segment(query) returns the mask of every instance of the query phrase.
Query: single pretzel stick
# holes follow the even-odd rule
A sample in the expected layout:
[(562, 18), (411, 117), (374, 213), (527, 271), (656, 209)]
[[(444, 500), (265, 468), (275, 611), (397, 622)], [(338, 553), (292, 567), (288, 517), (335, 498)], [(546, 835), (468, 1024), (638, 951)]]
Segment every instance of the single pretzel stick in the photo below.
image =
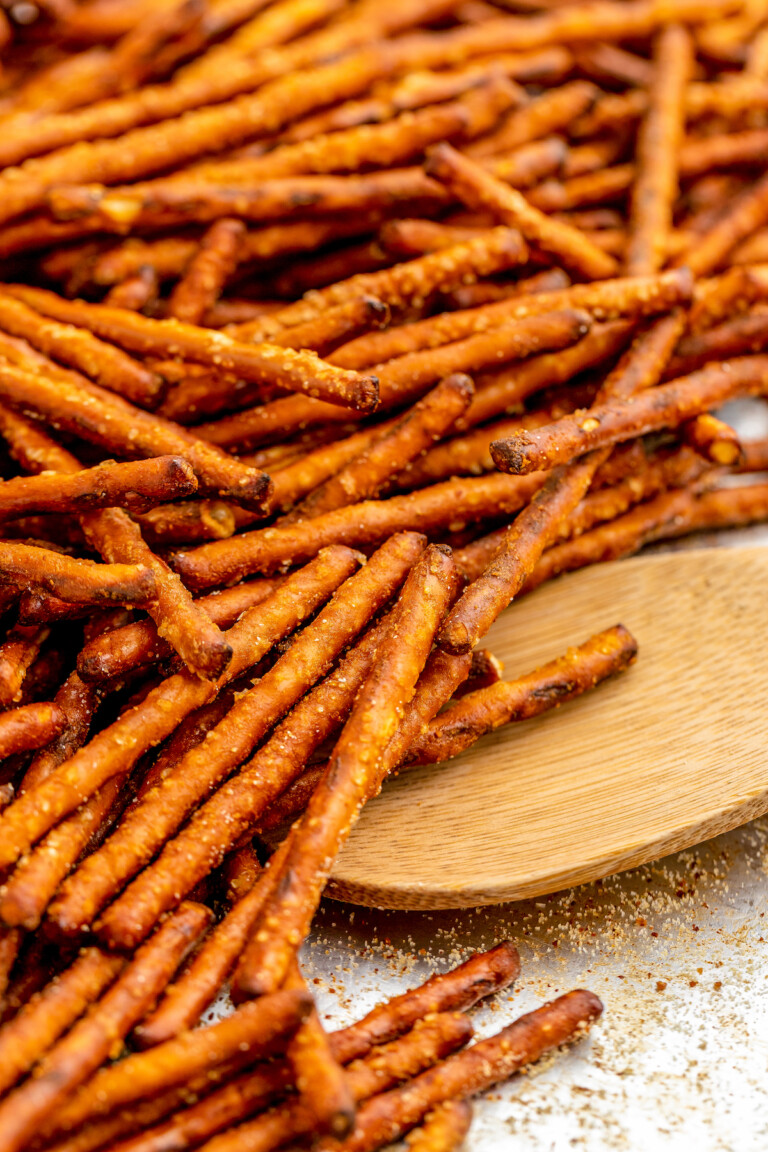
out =
[(432, 720), (423, 736), (412, 744), (407, 753), (406, 764), (438, 763), (465, 750), (484, 734), (504, 724), (524, 720), (574, 698), (608, 677), (623, 671), (635, 661), (638, 645), (633, 637), (621, 624), (595, 635), (577, 647), (571, 648), (561, 657), (513, 681), (502, 681), (464, 696)]
[(224, 284), (236, 267), (240, 254), (241, 241), (245, 233), (245, 225), (241, 220), (232, 218), (221, 218), (211, 225), (201, 240), (199, 249), (188, 265), (183, 276), (175, 286), (168, 303), (168, 315), (190, 324), (199, 325), (208, 309), (216, 302)]
[(33, 513), (56, 512), (80, 512), (117, 505), (133, 512), (143, 512), (157, 504), (193, 493), (198, 487), (194, 472), (187, 460), (177, 456), (160, 456), (151, 459), (127, 463), (105, 462), (69, 476), (38, 475), (33, 477), (19, 477), (0, 482), (0, 520), (11, 519)]
[(96, 947), (83, 950), (73, 964), (49, 983), (26, 1003), (14, 1018), (6, 1023), (0, 1030), (0, 1091), (5, 1092), (44, 1055), (56, 1041), (106, 989), (118, 975), (125, 963), (121, 957), (110, 955)]
[(616, 274), (616, 261), (596, 247), (582, 234), (568, 225), (552, 220), (531, 205), (522, 194), (502, 183), (471, 160), (445, 143), (436, 146), (431, 150), (426, 168), (429, 174), (444, 183), (463, 202), (473, 209), (489, 210), (498, 222), (519, 228), (525, 238), (555, 258), (557, 262), (587, 279), (604, 279)]
[[(89, 857), (68, 887), (70, 912), (79, 895), (79, 925), (88, 923), (121, 882), (131, 878), (177, 830), (196, 805), (247, 756), (269, 730), (329, 668), (331, 663), (397, 590), (424, 549), (424, 538), (413, 533), (393, 536), (356, 575), (350, 575), (327, 606), (252, 689), (238, 699), (228, 714), (207, 737), (203, 746), (190, 751), (166, 777), (159, 788), (137, 805), (98, 854)], [(151, 908), (149, 917), (135, 888), (145, 892), (148, 886), (142, 879), (105, 911), (98, 930), (101, 937), (121, 946), (145, 937), (157, 917)]]
[(738, 435), (734, 429), (724, 421), (711, 414), (707, 413), (683, 424), (682, 429), (683, 439), (703, 457), (719, 465), (729, 467), (737, 466), (743, 460), (743, 449)]
[(522, 432), (491, 447), (497, 466), (520, 473), (544, 467), (548, 468), (598, 447), (622, 441), (663, 427), (672, 427), (733, 397), (762, 394), (768, 382), (768, 358), (759, 355), (722, 362), (619, 403), (596, 406), (579, 415), (564, 417), (548, 428)]
[(439, 621), (457, 589), (455, 570), (449, 555), (432, 545), (412, 571), (399, 598), (387, 638), (382, 643), (373, 672), (362, 689), (334, 751), (327, 773), (296, 831), (283, 867), (278, 891), (262, 913), (260, 924), (235, 973), (238, 994), (257, 995), (274, 983), (277, 987), (309, 926), (334, 859), (367, 799), (379, 790), (384, 773), (380, 774), (378, 759), (395, 734), (405, 703), (410, 697), (423, 668)]
[(637, 174), (632, 192), (630, 212), (628, 246), (625, 263), (628, 274), (644, 274), (662, 267), (667, 254), (668, 236), (672, 226), (672, 213), (677, 192), (678, 168), (678, 153), (685, 130), (684, 113), (685, 90), (692, 68), (692, 44), (688, 31), (680, 25), (670, 23), (658, 33), (654, 48), (654, 84), (650, 90), (650, 103), (638, 135), (636, 154)]
[(756, 312), (733, 318), (705, 331), (687, 334), (681, 338), (665, 373), (665, 379), (673, 379), (693, 373), (709, 363), (745, 354), (764, 351), (768, 345), (768, 313)]
[[(186, 672), (173, 674), (151, 690), (143, 701), (127, 711), (49, 775), (26, 792), (0, 814), (1, 854), (4, 866), (14, 862), (63, 817), (76, 808), (112, 776), (135, 763), (142, 754), (168, 736), (186, 715), (216, 697), (217, 687)], [(307, 614), (313, 612), (327, 598), (343, 576), (347, 552), (333, 549), (288, 579), (267, 600), (246, 612), (226, 635), (233, 652), (223, 682), (233, 680), (265, 654), (275, 642), (292, 632)]]
[[(313, 1008), (294, 1033), (286, 1049), (286, 1058), (293, 1071), (296, 1090), (299, 1095), (298, 1107), (303, 1110), (307, 1118), (306, 1130), (341, 1138), (349, 1133), (354, 1123), (356, 1099), (343, 1068), (335, 1057), (327, 1035), (320, 1021), (317, 1010)], [(283, 987), (302, 989), (310, 995), (297, 962), (293, 962)]]
[(40, 702), (23, 705), (0, 713), (0, 760), (17, 753), (43, 747), (60, 735), (66, 724), (66, 714), (54, 703)]
[(386, 500), (367, 501), (330, 512), (309, 521), (246, 533), (173, 555), (172, 564), (190, 588), (202, 590), (259, 572), (271, 572), (288, 563), (296, 563), (308, 555), (313, 555), (329, 540), (345, 540), (356, 545), (375, 542), (399, 531), (422, 530), (429, 533), (452, 524), (460, 524), (515, 512), (528, 502), (544, 481), (543, 474), (527, 478), (526, 483), (510, 483), (510, 478), (497, 475), (445, 483)]
[(76, 603), (96, 604), (113, 602), (144, 605), (153, 600), (157, 594), (154, 575), (146, 565), (126, 563), (97, 564), (91, 561), (77, 559), (48, 549), (24, 544), (0, 542), (0, 579), (23, 588), (42, 588), (65, 600)]
[(77, 1024), (46, 1054), (35, 1074), (0, 1103), (0, 1147), (5, 1152), (16, 1152), (27, 1146), (27, 1141), (39, 1129), (41, 1116), (51, 1116), (73, 1090), (95, 1072), (120, 1040), (151, 1006), (176, 969), (186, 953), (210, 921), (211, 912), (200, 905), (190, 903), (181, 907), (130, 961), (112, 986), (99, 1000), (92, 1011)]
[(427, 1115), (422, 1125), (411, 1130), (406, 1139), (406, 1144), (410, 1152), (452, 1152), (460, 1146), (468, 1132), (472, 1121), (472, 1106), (467, 1100), (452, 1100), (446, 1102)]
[[(435, 1107), (449, 1100), (465, 1098), (490, 1087), (537, 1060), (544, 1052), (580, 1037), (601, 1014), (603, 1005), (593, 993), (579, 990), (565, 994), (520, 1018), (493, 1037), (480, 1041), (401, 1086), (373, 1098), (359, 1109), (354, 1133), (338, 1147), (345, 1152), (370, 1152), (401, 1137)], [(238, 1147), (233, 1143), (232, 1152)]]
[(282, 522), (287, 523), (315, 516), (377, 495), (384, 481), (420, 455), (445, 433), (467, 408), (474, 390), (470, 377), (454, 374), (445, 378), (419, 401), (387, 431), (331, 478), (310, 493)]
[(104, 303), (112, 307), (122, 308), (134, 311), (142, 311), (150, 306), (156, 304), (159, 291), (158, 280), (154, 270), (151, 266), (143, 265), (136, 272), (111, 288), (104, 299)]
[(235, 514), (226, 502), (214, 500), (195, 500), (157, 506), (146, 513), (138, 515), (137, 519), (144, 538), (150, 546), (170, 547), (213, 539), (226, 538), (234, 533), (236, 526)]

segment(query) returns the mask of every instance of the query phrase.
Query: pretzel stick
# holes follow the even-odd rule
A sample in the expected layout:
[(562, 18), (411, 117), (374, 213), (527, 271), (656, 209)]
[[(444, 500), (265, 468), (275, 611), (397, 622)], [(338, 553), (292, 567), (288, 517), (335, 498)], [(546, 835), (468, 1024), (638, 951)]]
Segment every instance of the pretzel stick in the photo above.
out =
[(607, 677), (623, 671), (634, 662), (638, 644), (624, 626), (618, 625), (592, 637), (580, 646), (571, 648), (561, 657), (514, 681), (502, 681), (467, 695), (432, 720), (426, 732), (408, 750), (405, 763), (410, 764), (438, 763), (465, 750), (484, 734), (504, 724), (530, 718), (576, 697)]
[(592, 993), (580, 990), (568, 993), (522, 1017), (493, 1037), (478, 1042), (463, 1052), (454, 1055), (400, 1087), (375, 1097), (359, 1110), (354, 1133), (339, 1146), (346, 1152), (370, 1152), (399, 1138), (438, 1105), (453, 1099), (462, 1099), (490, 1087), (538, 1059), (545, 1051), (580, 1037), (602, 1012), (602, 1003)]
[(245, 226), (240, 219), (222, 218), (213, 223), (201, 240), (199, 249), (188, 265), (183, 276), (175, 286), (169, 301), (168, 312), (171, 317), (190, 324), (199, 325), (209, 307), (215, 303), (223, 286), (237, 265), (241, 240), (245, 232)]
[(175, 320), (155, 320), (124, 310), (78, 301), (65, 301), (44, 290), (15, 285), (7, 287), (14, 297), (44, 313), (77, 325), (138, 353), (165, 356), (182, 355), (187, 359), (236, 374), (263, 386), (276, 385), (367, 411), (375, 408), (377, 396), (375, 382), (371, 379), (330, 366), (309, 351), (298, 352), (292, 349), (242, 343), (224, 335)]
[(357, 545), (379, 541), (396, 532), (420, 529), (430, 533), (441, 527), (514, 512), (527, 503), (543, 482), (544, 476), (529, 477), (525, 483), (509, 483), (510, 478), (494, 475), (438, 485), (386, 500), (364, 502), (327, 513), (310, 521), (238, 535), (227, 540), (213, 542), (189, 551), (174, 554), (171, 562), (190, 588), (203, 589), (259, 572), (270, 572), (287, 563), (297, 563), (305, 556), (315, 554), (329, 539), (344, 540)]
[[(356, 1098), (343, 1068), (335, 1058), (329, 1039), (320, 1021), (317, 1010), (313, 1008), (294, 1033), (286, 1049), (286, 1058), (293, 1072), (296, 1089), (299, 1095), (299, 1107), (303, 1109), (307, 1118), (306, 1130), (310, 1132), (327, 1133), (341, 1139), (350, 1132), (354, 1122)], [(298, 965), (295, 961), (289, 970), (284, 987), (302, 989), (310, 996)]]
[(66, 726), (60, 735), (31, 761), (21, 781), (20, 792), (30, 788), (50, 774), (58, 765), (68, 759), (86, 740), (93, 717), (102, 695), (101, 687), (85, 684), (77, 673), (73, 671), (56, 694), (53, 702), (66, 714)]
[(0, 934), (0, 1006), (5, 1008), (11, 975), (22, 943), (22, 932), (18, 929), (1, 929)]
[(764, 351), (768, 345), (768, 313), (749, 313), (743, 316), (738, 316), (706, 331), (687, 334), (681, 338), (665, 373), (665, 378), (672, 379), (691, 374), (711, 362), (745, 354)]
[(419, 401), (387, 431), (331, 478), (313, 490), (282, 522), (287, 523), (316, 516), (376, 495), (385, 480), (423, 453), (436, 440), (440, 439), (466, 409), (474, 391), (471, 379), (456, 373), (445, 378)]
[[(160, 637), (151, 619), (132, 622), (95, 638), (84, 645), (77, 657), (78, 670), (85, 681), (101, 681), (124, 674), (138, 666), (155, 663), (167, 657), (173, 648)], [(256, 580), (202, 598), (196, 603), (217, 626), (226, 627), (234, 625), (243, 612), (261, 603), (271, 595), (279, 585), (279, 580)]]
[[(0, 816), (3, 866), (13, 863), (62, 818), (75, 809), (107, 780), (135, 763), (142, 754), (168, 736), (187, 714), (216, 696), (217, 687), (184, 671), (168, 677), (149, 692), (145, 699), (93, 738), (91, 742), (52, 772), (50, 776), (17, 799)], [(251, 609), (226, 633), (233, 655), (225, 674), (224, 683), (235, 679), (270, 649), (274, 642), (291, 633), (303, 618), (325, 600), (342, 577), (348, 563), (348, 550), (333, 549), (288, 579), (262, 604)]]
[(5, 1092), (45, 1054), (56, 1041), (108, 987), (124, 967), (123, 958), (110, 955), (97, 948), (88, 948), (83, 950), (71, 966), (49, 983), (26, 1003), (15, 1017), (0, 1028), (0, 1091)]
[(56, 704), (44, 702), (23, 705), (0, 713), (0, 760), (18, 753), (43, 747), (60, 735), (66, 724), (66, 715)]
[(197, 500), (158, 506), (137, 517), (144, 539), (152, 546), (166, 547), (228, 537), (233, 534), (236, 528), (235, 516), (231, 507), (223, 501), (209, 500)]
[[(412, 534), (391, 539), (356, 576), (350, 576), (357, 564), (356, 554), (349, 554), (347, 573), (350, 577), (330, 603), (250, 691), (241, 696), (199, 749), (191, 749), (165, 778), (158, 789), (144, 797), (100, 851), (89, 858), (63, 890), (56, 907), (57, 922), (70, 931), (88, 924), (120, 885), (138, 871), (176, 830), (198, 803), (246, 757), (274, 723), (322, 676), (345, 645), (350, 642), (397, 588), (423, 548), (423, 537)], [(110, 941), (142, 938), (152, 925), (137, 927), (131, 897), (127, 894), (106, 911), (99, 930)]]
[(131, 511), (142, 512), (159, 503), (192, 493), (198, 486), (193, 470), (186, 460), (176, 456), (160, 456), (152, 459), (127, 463), (106, 462), (84, 470), (70, 477), (45, 475), (14, 478), (0, 482), (0, 519), (12, 519), (32, 513), (53, 512), (76, 512), (119, 505)]
[(152, 407), (159, 399), (163, 384), (159, 378), (121, 350), (100, 340), (88, 332), (42, 317), (20, 300), (15, 300), (4, 294), (0, 294), (0, 323), (4, 330), (18, 337), (23, 337), (42, 352), (78, 369), (106, 388), (137, 404)]
[[(380, 788), (384, 774), (377, 761), (395, 734), (404, 707), (425, 664), (439, 620), (456, 592), (455, 571), (451, 559), (432, 545), (412, 571), (399, 598), (395, 618), (378, 654), (375, 668), (362, 689), (334, 751), (326, 777), (317, 790), (293, 840), (281, 872), (280, 893), (271, 899), (261, 916), (260, 925), (236, 972), (236, 990), (241, 994), (259, 995), (260, 990), (280, 981), (310, 923), (334, 859), (350, 831), (364, 802)], [(441, 696), (436, 692), (432, 698), (438, 708)], [(409, 637), (405, 646), (400, 637)]]
[(569, 226), (552, 220), (528, 203), (522, 194), (502, 183), (467, 157), (460, 154), (448, 144), (438, 144), (431, 150), (426, 168), (428, 174), (441, 181), (463, 202), (473, 209), (487, 210), (500, 222), (519, 229), (525, 238), (552, 256), (560, 263), (587, 279), (605, 279), (615, 274), (617, 266), (614, 260), (591, 243), (585, 236)]
[(663, 265), (666, 256), (668, 237), (672, 224), (672, 212), (677, 191), (678, 153), (685, 129), (684, 116), (684, 94), (693, 63), (691, 40), (688, 31), (679, 25), (669, 24), (658, 34), (654, 47), (654, 68), (655, 82), (649, 106), (638, 136), (636, 155), (637, 175), (632, 189), (626, 269), (629, 274), (644, 274)]
[(28, 1139), (39, 1129), (41, 1115), (51, 1116), (72, 1091), (93, 1073), (141, 1016), (150, 1008), (162, 989), (168, 982), (186, 953), (209, 922), (211, 914), (206, 907), (190, 903), (181, 907), (125, 967), (114, 983), (89, 1013), (49, 1050), (34, 1075), (0, 1103), (0, 1147), (5, 1152), (14, 1152), (25, 1147)]
[(466, 1101), (457, 1101), (453, 1100), (443, 1104), (427, 1115), (422, 1125), (412, 1130), (405, 1139), (409, 1152), (452, 1152), (461, 1145), (470, 1128), (472, 1117), (472, 1106)]
[(682, 427), (683, 439), (701, 456), (718, 465), (732, 467), (738, 465), (743, 457), (743, 449), (738, 435), (735, 430), (722, 420), (710, 414), (706, 414), (686, 423)]
[(507, 116), (502, 125), (465, 149), (465, 154), (476, 160), (502, 153), (566, 128), (593, 104), (598, 92), (592, 84), (583, 80), (577, 80), (547, 92), (531, 100)]
[(222, 869), (222, 883), (224, 891), (224, 904), (225, 912), (229, 910), (245, 895), (251, 890), (262, 871), (262, 867), (257, 853), (251, 842), (234, 851), (225, 859)]
[(523, 472), (536, 468), (549, 467), (600, 446), (614, 443), (664, 427), (675, 427), (687, 419), (736, 396), (757, 395), (764, 390), (768, 362), (763, 355), (731, 360), (705, 369), (619, 403), (596, 406), (579, 416), (567, 416), (545, 429), (538, 429), (519, 433), (491, 448), (497, 467)]

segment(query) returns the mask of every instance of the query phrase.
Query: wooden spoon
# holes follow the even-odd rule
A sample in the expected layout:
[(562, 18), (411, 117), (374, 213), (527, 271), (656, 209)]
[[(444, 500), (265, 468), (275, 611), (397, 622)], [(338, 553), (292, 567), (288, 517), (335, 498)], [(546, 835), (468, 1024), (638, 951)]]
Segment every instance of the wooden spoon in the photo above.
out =
[(621, 561), (572, 574), (541, 588), (506, 611), (483, 642), (505, 662), (505, 679), (526, 672), (612, 624), (623, 623), (639, 640), (639, 660), (629, 671), (553, 713), (488, 734), (469, 751), (444, 765), (414, 769), (387, 783), (381, 795), (368, 805), (335, 867), (328, 894), (360, 904), (402, 909), (465, 907), (534, 897), (621, 871), (697, 843), (753, 819), (768, 810), (768, 659), (765, 618), (768, 548), (756, 547), (684, 551)]

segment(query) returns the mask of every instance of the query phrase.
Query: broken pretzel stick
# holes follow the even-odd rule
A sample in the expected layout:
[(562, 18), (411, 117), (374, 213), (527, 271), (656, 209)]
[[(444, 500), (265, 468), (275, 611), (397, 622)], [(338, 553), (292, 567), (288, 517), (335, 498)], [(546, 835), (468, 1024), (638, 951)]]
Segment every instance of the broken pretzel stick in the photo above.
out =
[(45, 746), (61, 734), (66, 724), (66, 715), (57, 704), (46, 702), (41, 702), (23, 705), (0, 713), (0, 761), (17, 753), (39, 748)]

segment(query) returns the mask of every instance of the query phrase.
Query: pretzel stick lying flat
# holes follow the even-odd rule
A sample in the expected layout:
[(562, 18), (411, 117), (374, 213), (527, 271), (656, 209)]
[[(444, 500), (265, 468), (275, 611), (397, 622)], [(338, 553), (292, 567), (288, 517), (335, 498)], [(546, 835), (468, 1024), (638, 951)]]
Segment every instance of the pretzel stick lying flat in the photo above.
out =
[(427, 1115), (422, 1125), (413, 1129), (406, 1138), (406, 1144), (410, 1152), (452, 1152), (460, 1146), (468, 1132), (472, 1121), (472, 1108), (468, 1101), (457, 1101), (453, 1100), (443, 1104)]
[(677, 257), (675, 263), (687, 265), (697, 275), (705, 275), (719, 269), (730, 252), (742, 241), (748, 238), (768, 221), (768, 180), (764, 177), (738, 197), (723, 217), (702, 237), (697, 237), (696, 242)]
[(597, 448), (665, 427), (675, 427), (687, 419), (718, 405), (735, 396), (759, 395), (764, 391), (768, 382), (768, 358), (760, 355), (735, 359), (718, 364), (618, 403), (597, 406), (581, 414), (563, 418), (547, 428), (522, 432), (491, 447), (497, 467), (518, 473), (549, 467)]
[[(296, 832), (281, 871), (280, 887), (262, 914), (259, 926), (235, 973), (238, 993), (256, 995), (272, 984), (279, 986), (290, 960), (307, 931), (335, 857), (367, 799), (381, 787), (378, 759), (392, 739), (425, 662), (439, 621), (458, 588), (453, 561), (440, 549), (430, 545), (407, 579), (387, 634), (377, 655), (376, 666), (363, 687), (333, 753), (327, 773)], [(432, 694), (438, 708), (441, 701), (438, 693)], [(468, 664), (457, 680), (465, 678)]]
[(743, 450), (737, 433), (725, 422), (711, 414), (704, 414), (684, 424), (681, 430), (683, 438), (700, 456), (722, 466), (736, 466), (743, 457)]
[(448, 144), (438, 144), (431, 150), (426, 167), (427, 173), (442, 182), (463, 202), (473, 209), (489, 210), (498, 222), (519, 228), (525, 238), (550, 255), (558, 262), (586, 279), (604, 279), (616, 274), (616, 261), (596, 247), (582, 234), (568, 225), (552, 220), (528, 203), (523, 195), (495, 178), (467, 157), (460, 154)]
[(120, 464), (108, 462), (85, 469), (70, 477), (52, 476), (20, 477), (0, 482), (0, 519), (4, 520), (39, 512), (76, 512), (118, 505), (135, 512), (143, 512), (157, 504), (189, 494), (196, 490), (197, 482), (192, 468), (186, 460), (176, 456), (160, 456), (153, 459)]
[(311, 352), (282, 349), (275, 345), (245, 345), (225, 335), (176, 320), (153, 320), (128, 311), (77, 301), (65, 301), (46, 291), (15, 285), (6, 288), (18, 299), (41, 312), (94, 332), (103, 338), (143, 355), (177, 356), (213, 367), (266, 386), (274, 384), (365, 411), (374, 410), (377, 399), (375, 380), (329, 366)]
[(570, 649), (561, 657), (514, 681), (502, 681), (467, 695), (433, 719), (424, 735), (413, 743), (407, 753), (406, 764), (437, 763), (466, 749), (484, 734), (504, 724), (527, 719), (578, 696), (609, 676), (622, 672), (634, 662), (637, 652), (637, 642), (623, 626), (618, 625), (592, 637), (582, 645)]
[(23, 777), (19, 788), (20, 792), (32, 787), (52, 772), (54, 768), (67, 759), (85, 742), (97, 707), (102, 697), (102, 688), (84, 683), (77, 673), (73, 671), (60, 687), (54, 698), (54, 702), (65, 713), (67, 721), (66, 726), (60, 735), (31, 761)]
[(43, 548), (23, 544), (0, 542), (0, 579), (20, 587), (45, 589), (62, 599), (76, 603), (94, 604), (115, 602), (142, 605), (149, 603), (157, 596), (154, 575), (148, 566), (126, 563), (97, 564), (92, 561), (78, 559)]
[(667, 240), (672, 224), (672, 212), (677, 191), (678, 153), (685, 132), (684, 111), (684, 93), (692, 68), (692, 45), (689, 33), (681, 25), (670, 24), (658, 33), (654, 49), (654, 64), (655, 86), (650, 96), (650, 105), (639, 132), (636, 153), (637, 176), (632, 191), (628, 246), (625, 264), (629, 274), (642, 274), (662, 266), (667, 255)]
[[(78, 655), (77, 662), (79, 674), (87, 681), (100, 681), (122, 675), (138, 666), (155, 663), (167, 657), (173, 649), (159, 634), (152, 620), (139, 620), (110, 631), (87, 642)], [(203, 597), (197, 603), (218, 627), (231, 627), (245, 611), (261, 603), (274, 592), (280, 582), (279, 578), (253, 581)]]
[[(365, 635), (330, 674), (296, 705), (263, 747), (191, 817), (189, 824), (168, 841), (159, 857), (142, 872), (113, 907), (115, 917), (120, 907), (129, 916), (134, 927), (151, 925), (221, 861), (226, 853), (251, 828), (255, 826), (261, 813), (301, 771), (308, 758), (319, 745), (341, 727), (365, 678), (369, 674), (386, 629), (384, 622)], [(147, 1022), (141, 1035), (151, 1029)]]
[[(306, 1131), (325, 1133), (341, 1138), (349, 1133), (354, 1122), (356, 1099), (343, 1068), (335, 1058), (328, 1038), (314, 1007), (294, 1033), (286, 1049), (286, 1058), (293, 1071), (295, 1086), (299, 1096), (299, 1104), (307, 1118)], [(295, 961), (285, 981), (285, 988), (300, 988), (310, 995), (298, 965)]]
[(240, 219), (222, 218), (213, 223), (201, 240), (199, 249), (188, 265), (183, 276), (176, 284), (170, 298), (168, 306), (169, 316), (189, 324), (199, 325), (208, 309), (217, 299), (225, 282), (236, 266), (239, 256), (240, 243), (245, 233), (245, 225)]
[(527, 477), (525, 483), (510, 483), (510, 478), (494, 475), (438, 485), (386, 500), (371, 500), (326, 513), (309, 521), (241, 534), (226, 540), (212, 542), (188, 551), (174, 553), (170, 562), (189, 588), (202, 590), (256, 573), (270, 573), (289, 563), (297, 563), (308, 555), (313, 555), (329, 540), (342, 540), (354, 545), (373, 543), (399, 531), (422, 530), (428, 533), (451, 524), (460, 524), (514, 512), (527, 503), (544, 481), (544, 475)]
[(0, 293), (0, 324), (4, 330), (16, 336), (25, 338), (40, 351), (81, 371), (111, 391), (119, 393), (132, 402), (152, 408), (158, 400), (164, 387), (161, 379), (122, 351), (79, 328), (57, 322), (41, 316), (22, 302)]
[(83, 950), (71, 966), (53, 980), (24, 1006), (15, 1017), (0, 1028), (0, 1091), (5, 1092), (44, 1055), (55, 1042), (109, 986), (124, 966), (123, 958), (109, 955), (98, 948), (88, 948)]
[(131, 1102), (182, 1083), (203, 1072), (212, 1071), (234, 1057), (248, 1064), (281, 1048), (311, 1010), (313, 1001), (307, 992), (280, 991), (256, 1004), (246, 1004), (218, 1023), (199, 1030), (190, 1031), (147, 1052), (132, 1054), (122, 1061), (100, 1070), (71, 1098), (50, 1115), (44, 1129), (45, 1135), (73, 1130), (88, 1120)]
[(90, 1012), (50, 1049), (36, 1069), (36, 1073), (0, 1103), (0, 1147), (5, 1152), (15, 1152), (27, 1146), (27, 1141), (39, 1129), (41, 1116), (51, 1116), (64, 1100), (97, 1069), (142, 1015), (149, 1009), (171, 977), (186, 953), (210, 921), (211, 912), (200, 905), (190, 903), (181, 907), (134, 957)]
[(66, 724), (66, 715), (56, 704), (45, 702), (26, 704), (0, 713), (0, 760), (17, 753), (39, 748), (44, 746), (61, 734)]
[[(543, 1053), (583, 1034), (602, 1012), (602, 1003), (592, 993), (580, 990), (568, 993), (522, 1017), (491, 1038), (479, 1041), (464, 1051), (454, 1055), (400, 1087), (375, 1097), (359, 1110), (353, 1134), (337, 1147), (345, 1152), (370, 1152), (399, 1138), (438, 1105), (456, 1098), (461, 1099), (491, 1087), (538, 1059)], [(234, 1143), (230, 1146), (234, 1152), (238, 1145)]]
[[(437, 1063), (439, 1053), (447, 1055), (464, 1045), (472, 1036), (472, 1026), (467, 1017), (460, 1014), (440, 1014), (418, 1024), (405, 1036), (371, 1052), (348, 1067), (345, 1073), (353, 1099), (359, 1102), (388, 1089)], [(300, 1098), (285, 1102), (232, 1131), (223, 1133), (210, 1143), (215, 1147), (227, 1150), (236, 1140), (236, 1147), (249, 1152), (269, 1152), (296, 1138), (313, 1134), (318, 1131), (307, 1104)], [(137, 1142), (131, 1152), (136, 1152), (143, 1146)], [(207, 1131), (206, 1136), (215, 1134)]]
[[(170, 676), (150, 691), (144, 700), (119, 718), (49, 776), (20, 797), (0, 815), (2, 866), (12, 864), (55, 824), (95, 792), (106, 780), (134, 764), (145, 751), (167, 737), (187, 714), (214, 698), (218, 688), (186, 671)], [(312, 613), (329, 596), (348, 570), (348, 550), (331, 549), (304, 569), (288, 578), (267, 600), (246, 612), (226, 635), (233, 652), (223, 683), (233, 680), (265, 654), (280, 639), (292, 632), (306, 615)]]
[(234, 533), (236, 526), (234, 513), (229, 505), (222, 501), (212, 500), (196, 500), (158, 506), (137, 517), (144, 539), (152, 546), (168, 547), (214, 539), (226, 538)]
[(768, 345), (768, 313), (758, 312), (736, 317), (704, 332), (687, 334), (679, 341), (675, 353), (666, 370), (665, 379), (672, 379), (693, 373), (711, 362), (745, 354), (764, 351)]
[[(89, 922), (124, 880), (130, 879), (179, 827), (195, 806), (247, 756), (270, 729), (329, 668), (334, 660), (396, 591), (424, 549), (424, 538), (414, 533), (394, 536), (370, 558), (366, 566), (344, 583), (330, 602), (263, 677), (237, 700), (226, 717), (207, 736), (203, 747), (191, 750), (166, 777), (159, 788), (138, 804), (100, 851), (89, 858), (68, 886), (70, 912), (79, 895), (78, 929)], [(145, 937), (155, 919), (143, 922), (128, 893), (104, 912), (99, 929), (100, 936), (121, 946)]]
[(59, 379), (55, 381), (0, 364), (0, 396), (14, 407), (49, 420), (52, 424), (119, 454), (131, 456), (159, 456), (169, 454), (183, 457), (192, 465), (202, 488), (231, 498), (257, 509), (262, 507), (269, 491), (269, 482), (264, 473), (245, 467), (212, 446), (199, 440), (180, 427), (134, 407), (121, 399), (92, 385), (87, 392)]
[(387, 431), (337, 473), (312, 491), (282, 522), (289, 523), (299, 519), (307, 519), (343, 506), (353, 504), (377, 494), (384, 481), (420, 455), (445, 433), (466, 409), (475, 390), (469, 377), (455, 374), (445, 378), (419, 401)]
[(127, 278), (119, 284), (114, 286), (104, 298), (104, 302), (110, 306), (123, 308), (134, 311), (141, 311), (151, 305), (155, 305), (159, 294), (159, 288), (156, 275), (151, 267), (143, 267), (131, 277)]

